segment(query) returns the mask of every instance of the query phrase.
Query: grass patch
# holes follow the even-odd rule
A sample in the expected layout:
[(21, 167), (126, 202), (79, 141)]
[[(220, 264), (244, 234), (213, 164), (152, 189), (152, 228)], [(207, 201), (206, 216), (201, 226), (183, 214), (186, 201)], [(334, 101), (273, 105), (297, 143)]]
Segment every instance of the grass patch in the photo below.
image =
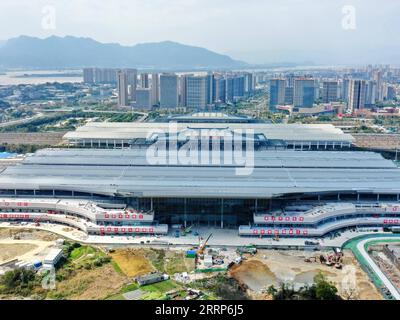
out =
[[(102, 252), (95, 251), (97, 250), (92, 247), (86, 246), (82, 246), (72, 250), (72, 251), (70, 254), (70, 260), (74, 261), (79, 259), (85, 255), (93, 254), (97, 254), (100, 256)], [(104, 254), (103, 255), (104, 257)]]
[(113, 260), (111, 260), (111, 264), (116, 272), (120, 274), (124, 274), (123, 272), (117, 263)]
[(164, 281), (148, 285), (140, 287), (141, 290), (151, 292), (156, 292), (165, 293), (171, 290), (175, 289), (179, 287), (176, 283), (171, 280), (167, 280), (165, 281)]
[(122, 287), (121, 293), (125, 293), (136, 290), (139, 288), (138, 284), (134, 283), (132, 283), (128, 285), (123, 288)]
[(176, 274), (174, 273), (190, 272), (194, 270), (195, 268), (195, 259), (186, 258), (186, 256), (185, 252), (181, 251), (179, 252), (168, 252), (166, 256), (165, 263), (165, 272), (171, 275)]
[(124, 294), (117, 294), (106, 298), (105, 300), (126, 300), (123, 295)]
[(141, 299), (142, 300), (166, 300), (166, 295), (162, 293), (158, 292), (149, 292), (149, 293), (144, 295)]

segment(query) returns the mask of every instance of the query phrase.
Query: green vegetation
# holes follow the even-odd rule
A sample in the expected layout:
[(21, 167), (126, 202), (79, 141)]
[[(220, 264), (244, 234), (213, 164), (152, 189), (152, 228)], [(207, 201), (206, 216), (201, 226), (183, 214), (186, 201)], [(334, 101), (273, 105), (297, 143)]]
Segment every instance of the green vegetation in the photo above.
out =
[(7, 152), (21, 154), (29, 153), (33, 153), (40, 149), (50, 147), (52, 146), (45, 145), (25, 144), (17, 144), (19, 145), (11, 144), (3, 144), (1, 147), (2, 150)]
[(129, 292), (139, 289), (147, 293), (142, 297), (142, 300), (163, 300), (167, 299), (166, 293), (172, 290), (182, 290), (184, 289), (172, 280), (164, 281), (140, 287), (137, 283), (132, 283), (125, 286), (116, 294), (114, 294), (106, 298), (108, 300), (124, 300), (123, 294)]
[(161, 249), (151, 249), (146, 251), (145, 255), (150, 261), (154, 268), (160, 272), (164, 272), (170, 275), (177, 273), (194, 271), (195, 267), (195, 263), (193, 259), (186, 258), (186, 254), (183, 252), (168, 251)]
[(111, 116), (111, 117), (104, 119), (110, 122), (130, 122), (134, 121), (138, 118), (138, 114), (134, 113), (126, 113), (122, 114), (117, 114)]
[(34, 293), (35, 288), (41, 283), (41, 277), (37, 276), (33, 270), (19, 269), (8, 271), (0, 278), (0, 294), (6, 294), (15, 295), (28, 296)]
[(249, 299), (244, 288), (233, 278), (228, 278), (226, 274), (221, 273), (216, 276), (195, 281), (191, 283), (191, 287), (197, 289), (207, 292), (207, 296), (211, 299), (217, 298), (225, 300), (245, 300)]
[(156, 292), (165, 293), (167, 292), (178, 288), (178, 285), (174, 282), (171, 280), (168, 280), (164, 281), (140, 287), (141, 290), (151, 292)]
[(66, 250), (69, 251), (69, 255), (67, 259), (65, 267), (67, 268), (71, 267), (76, 268), (92, 269), (96, 267), (99, 267), (111, 261), (111, 258), (109, 257), (103, 252), (93, 247), (86, 246), (82, 246), (79, 244), (75, 243), (68, 246)]
[(310, 286), (301, 287), (299, 290), (295, 290), (294, 287), (283, 283), (278, 290), (274, 286), (270, 286), (267, 291), (273, 298), (275, 300), (340, 300), (341, 298), (337, 293), (338, 291), (334, 284), (328, 281), (325, 276), (321, 272), (314, 277), (314, 283)]
[(95, 119), (96, 121), (125, 122), (135, 121), (139, 116), (138, 114), (130, 112), (123, 113), (107, 112), (108, 111), (97, 112), (87, 111), (78, 109), (70, 112), (60, 112), (45, 116), (33, 119), (24, 123), (11, 125), (0, 128), (0, 132), (18, 132), (22, 133), (29, 132), (63, 131), (69, 131), (74, 130), (79, 126), (84, 124), (89, 119)]

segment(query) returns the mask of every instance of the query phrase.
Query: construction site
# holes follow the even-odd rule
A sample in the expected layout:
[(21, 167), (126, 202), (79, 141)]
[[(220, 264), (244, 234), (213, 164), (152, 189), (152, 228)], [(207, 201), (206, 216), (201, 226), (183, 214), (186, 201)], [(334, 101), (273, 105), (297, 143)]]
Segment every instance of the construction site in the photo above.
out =
[(399, 262), (400, 252), (400, 246), (397, 244), (385, 243), (381, 244), (370, 245), (368, 249), (368, 252), (374, 261), (382, 271), (389, 279), (394, 286), (400, 291), (400, 266)]

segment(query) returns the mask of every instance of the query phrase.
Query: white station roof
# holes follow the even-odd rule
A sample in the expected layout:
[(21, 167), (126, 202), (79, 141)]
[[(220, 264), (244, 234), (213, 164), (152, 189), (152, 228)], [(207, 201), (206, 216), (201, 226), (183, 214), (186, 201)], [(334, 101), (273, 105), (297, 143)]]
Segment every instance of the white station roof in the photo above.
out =
[[(254, 130), (254, 134), (263, 134), (268, 139), (300, 142), (319, 141), (323, 142), (327, 141), (341, 143), (351, 143), (355, 139), (349, 134), (345, 134), (341, 129), (337, 128), (330, 124), (280, 124), (258, 123), (176, 123), (177, 132), (181, 132), (188, 129), (225, 129), (233, 131), (242, 129), (244, 134), (246, 129)], [(64, 135), (64, 139), (71, 140), (119, 140), (142, 139), (147, 139), (156, 133), (163, 132), (167, 134), (171, 127), (171, 123), (142, 122), (118, 123), (96, 122), (92, 122)]]
[(259, 151), (255, 153), (255, 165), (250, 175), (238, 175), (234, 165), (217, 164), (213, 165), (184, 165), (180, 164), (148, 165), (144, 151), (136, 150), (113, 150), (79, 149), (49, 150), (38, 151), (19, 165), (7, 168), (0, 175), (0, 189), (54, 190), (70, 190), (110, 195), (154, 197), (254, 198), (267, 198), (286, 194), (352, 191), (379, 193), (400, 193), (400, 170), (392, 162), (383, 158), (378, 154), (369, 152), (293, 151)]

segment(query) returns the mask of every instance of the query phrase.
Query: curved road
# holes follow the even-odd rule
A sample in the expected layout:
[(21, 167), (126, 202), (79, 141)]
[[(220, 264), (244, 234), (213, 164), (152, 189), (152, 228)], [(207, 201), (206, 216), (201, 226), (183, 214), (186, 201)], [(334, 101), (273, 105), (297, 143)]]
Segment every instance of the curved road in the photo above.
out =
[(377, 240), (383, 241), (388, 240), (400, 240), (400, 238), (398, 237), (378, 237), (376, 238), (369, 238), (361, 241), (357, 244), (357, 248), (358, 250), (369, 265), (373, 270), (375, 273), (381, 280), (390, 292), (393, 297), (397, 300), (400, 300), (400, 293), (392, 283), (381, 270), (376, 264), (365, 249), (365, 244), (372, 241)]

